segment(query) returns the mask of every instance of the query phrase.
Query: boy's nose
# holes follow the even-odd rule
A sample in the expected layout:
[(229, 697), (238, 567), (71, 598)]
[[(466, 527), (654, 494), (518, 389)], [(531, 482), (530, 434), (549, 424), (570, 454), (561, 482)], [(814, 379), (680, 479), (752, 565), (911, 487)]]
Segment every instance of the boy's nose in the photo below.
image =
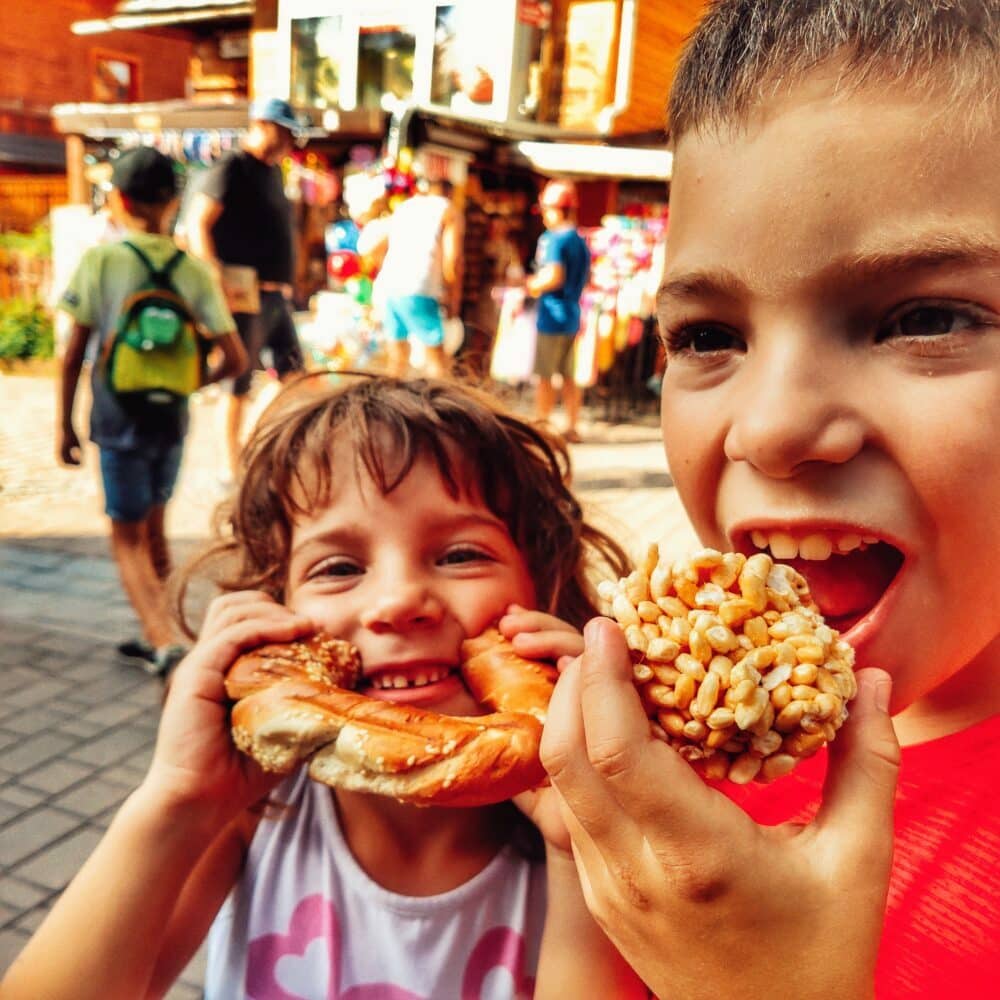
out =
[(377, 633), (407, 630), (435, 625), (441, 621), (444, 611), (444, 605), (433, 590), (417, 580), (401, 581), (397, 580), (382, 591), (361, 615), (361, 626)]
[(776, 357), (747, 358), (739, 389), (729, 402), (734, 411), (724, 443), (726, 457), (733, 462), (745, 461), (770, 478), (790, 478), (810, 463), (840, 464), (848, 462), (863, 448), (866, 436), (865, 422), (857, 405), (845, 359), (829, 358), (806, 349)]

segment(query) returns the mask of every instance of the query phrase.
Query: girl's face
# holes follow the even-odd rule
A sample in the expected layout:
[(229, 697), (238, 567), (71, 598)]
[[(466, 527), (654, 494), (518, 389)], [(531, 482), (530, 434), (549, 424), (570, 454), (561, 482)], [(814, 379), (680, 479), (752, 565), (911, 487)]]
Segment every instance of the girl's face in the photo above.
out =
[(894, 676), (894, 710), (939, 698), (975, 680), (981, 702), (1000, 655), (1000, 630), (994, 597), (1000, 541), (1000, 199), (1000, 132), (984, 125), (973, 136), (929, 106), (926, 96), (885, 89), (835, 97), (835, 80), (817, 77), (761, 109), (759, 120), (734, 135), (686, 134), (677, 146), (660, 320), (669, 347), (661, 416), (671, 471), (702, 540), (748, 552), (765, 549), (805, 574), (821, 609), (857, 648), (859, 666), (886, 667)]
[(481, 501), (468, 495), (450, 496), (433, 462), (421, 458), (397, 488), (385, 496), (364, 472), (343, 474), (333, 486), (329, 503), (293, 524), (286, 591), (287, 606), (318, 621), (326, 632), (355, 644), (363, 659), (363, 693), (375, 698), (427, 708), (453, 715), (479, 714), (481, 710), (463, 685), (458, 672), (461, 643), (497, 621), (511, 603), (533, 607), (535, 596), (530, 572), (504, 525)]

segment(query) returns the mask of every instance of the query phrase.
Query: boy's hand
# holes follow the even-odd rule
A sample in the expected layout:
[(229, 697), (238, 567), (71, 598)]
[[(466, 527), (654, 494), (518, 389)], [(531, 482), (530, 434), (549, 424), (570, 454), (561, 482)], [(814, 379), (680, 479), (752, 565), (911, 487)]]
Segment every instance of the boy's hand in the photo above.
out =
[(63, 465), (71, 467), (79, 467), (82, 463), (82, 450), (80, 441), (74, 429), (70, 427), (61, 429), (57, 445), (58, 458)]
[(236, 749), (230, 735), (228, 701), (223, 683), (227, 670), (241, 653), (268, 642), (288, 642), (316, 632), (318, 626), (311, 620), (296, 614), (263, 592), (245, 591), (218, 597), (210, 605), (198, 642), (176, 669), (162, 714), (154, 757), (144, 785), (173, 804), (217, 810), (220, 822), (225, 822), (267, 794), (283, 777), (263, 772), (253, 760)]
[[(583, 637), (573, 626), (555, 616), (513, 604), (498, 624), (499, 630), (513, 645), (517, 653), (527, 659), (552, 661), (562, 670), (583, 652)], [(514, 798), (515, 804), (539, 829), (550, 851), (555, 850), (569, 857), (571, 849), (570, 838), (557, 797), (550, 785), (522, 793)]]
[(701, 779), (670, 747), (650, 735), (648, 722), (631, 679), (631, 662), (620, 628), (600, 618), (587, 626), (585, 654), (566, 669), (555, 690), (542, 743), (542, 758), (562, 803), (588, 905), (606, 932), (651, 989), (660, 995), (696, 998), (729, 995), (763, 996), (782, 983), (799, 998), (871, 997), (892, 856), (893, 806), (900, 750), (886, 708), (891, 681), (881, 670), (861, 671), (852, 716), (833, 745), (823, 806), (813, 824), (762, 827)]

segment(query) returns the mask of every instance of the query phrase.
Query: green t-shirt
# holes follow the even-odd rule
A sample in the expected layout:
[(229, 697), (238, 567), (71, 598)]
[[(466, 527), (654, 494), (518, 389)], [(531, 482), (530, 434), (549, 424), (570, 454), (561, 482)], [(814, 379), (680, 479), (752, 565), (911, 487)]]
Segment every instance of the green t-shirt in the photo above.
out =
[[(90, 248), (84, 254), (58, 305), (80, 324), (91, 328), (96, 339), (96, 357), (100, 359), (109, 338), (114, 336), (124, 301), (148, 280), (149, 272), (136, 253), (121, 241)], [(187, 429), (187, 401), (164, 404), (124, 405), (107, 386), (103, 366), (98, 359), (92, 369), (93, 401), (90, 422), (90, 438), (101, 447), (119, 450), (141, 450), (147, 447), (164, 447), (181, 441)], [(235, 324), (225, 302), (221, 288), (210, 269), (201, 261), (186, 254), (172, 270), (171, 281), (177, 293), (185, 300), (203, 334), (212, 337), (235, 330)], [(157, 234), (133, 233), (127, 237), (158, 267), (164, 267), (178, 248), (169, 237)]]

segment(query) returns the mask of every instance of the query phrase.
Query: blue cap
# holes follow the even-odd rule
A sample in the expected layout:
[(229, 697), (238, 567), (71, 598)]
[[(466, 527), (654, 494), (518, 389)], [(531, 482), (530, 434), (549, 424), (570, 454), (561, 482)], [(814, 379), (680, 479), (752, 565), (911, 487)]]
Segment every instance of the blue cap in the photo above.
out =
[(292, 107), (287, 101), (277, 98), (263, 98), (253, 102), (250, 107), (249, 117), (250, 121), (270, 121), (288, 130), (297, 135), (303, 127), (302, 123), (296, 116)]

